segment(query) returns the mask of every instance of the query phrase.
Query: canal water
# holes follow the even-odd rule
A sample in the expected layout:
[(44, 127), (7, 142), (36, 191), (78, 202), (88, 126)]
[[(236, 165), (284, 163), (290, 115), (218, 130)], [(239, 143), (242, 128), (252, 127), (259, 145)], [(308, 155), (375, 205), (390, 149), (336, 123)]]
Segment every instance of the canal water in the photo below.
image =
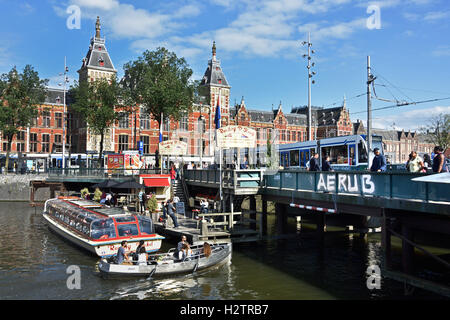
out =
[[(274, 299), (289, 300), (298, 299), (403, 299), (403, 285), (393, 281), (382, 279), (380, 289), (368, 290), (366, 269), (371, 265), (381, 265), (381, 246), (379, 236), (370, 236), (365, 239), (355, 235), (329, 234), (321, 241), (310, 231), (305, 228), (299, 229), (294, 220), (290, 221), (290, 232), (298, 236), (285, 240), (274, 240), (258, 243), (235, 244), (231, 263), (198, 273), (167, 278), (145, 279), (103, 279), (96, 268), (99, 259), (68, 243), (48, 229), (41, 214), (42, 208), (32, 208), (26, 203), (0, 203), (0, 299), (174, 299), (219, 300), (248, 299), (253, 300)], [(67, 272), (70, 266), (78, 266), (81, 271), (81, 289), (68, 289), (67, 281), (72, 272)], [(426, 292), (416, 292), (411, 298), (437, 298)], [(268, 229), (269, 233), (274, 234), (275, 226), (274, 218), (270, 215)], [(163, 250), (167, 250), (176, 243), (163, 243)]]

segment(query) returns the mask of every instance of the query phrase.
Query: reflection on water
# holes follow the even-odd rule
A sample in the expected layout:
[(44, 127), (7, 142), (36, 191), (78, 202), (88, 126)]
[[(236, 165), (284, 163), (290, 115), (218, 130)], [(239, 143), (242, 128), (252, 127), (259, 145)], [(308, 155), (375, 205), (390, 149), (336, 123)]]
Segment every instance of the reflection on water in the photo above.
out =
[[(29, 207), (27, 203), (2, 203), (0, 207), (0, 226), (1, 234), (0, 257), (0, 299), (192, 299), (196, 300), (255, 299), (351, 299), (396, 298), (402, 294), (403, 287), (399, 284), (384, 280), (381, 290), (369, 291), (366, 286), (366, 271), (368, 266), (375, 264), (381, 265), (381, 248), (379, 239), (364, 239), (343, 234), (335, 235), (331, 234), (320, 240), (302, 226), (301, 230), (294, 220), (290, 227), (293, 234), (300, 233), (301, 237), (284, 240), (235, 245), (231, 262), (208, 270), (167, 278), (153, 278), (103, 279), (96, 268), (98, 258), (68, 243), (48, 229), (40, 213), (42, 209)], [(67, 268), (72, 265), (80, 266), (81, 273), (81, 290), (69, 290), (66, 284), (68, 277)], [(273, 218), (269, 217), (269, 233), (274, 233), (276, 229)], [(176, 243), (163, 243), (162, 251), (166, 251)]]

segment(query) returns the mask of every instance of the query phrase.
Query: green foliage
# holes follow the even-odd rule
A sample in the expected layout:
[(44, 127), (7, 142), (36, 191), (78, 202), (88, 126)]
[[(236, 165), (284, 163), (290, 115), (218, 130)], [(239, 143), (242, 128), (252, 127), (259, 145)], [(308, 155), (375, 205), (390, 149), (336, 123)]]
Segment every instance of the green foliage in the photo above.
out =
[(125, 91), (124, 99), (128, 105), (143, 105), (146, 109), (147, 113), (153, 115), (160, 125), (161, 120), (160, 116), (162, 112), (165, 117), (172, 117), (175, 121), (179, 120), (184, 113), (190, 110), (194, 97), (194, 93), (199, 85), (190, 80), (193, 72), (188, 66), (184, 58), (178, 58), (175, 53), (171, 52), (164, 48), (159, 48), (154, 51), (145, 51), (142, 56), (138, 57), (136, 61), (131, 61), (124, 65), (124, 71), (125, 75), (121, 83)]
[(153, 193), (152, 195), (147, 202), (147, 207), (150, 213), (156, 212), (156, 211), (158, 208), (158, 203), (155, 195)]
[[(91, 82), (85, 82), (78, 83), (71, 89), (71, 93), (74, 99), (73, 107), (75, 111), (79, 113), (86, 122), (91, 134), (100, 135), (100, 160), (103, 156), (103, 151), (104, 137), (107, 131), (120, 116), (120, 113), (116, 112), (118, 107), (128, 114), (129, 110), (121, 103), (122, 90), (114, 76), (111, 80), (102, 79)], [(103, 160), (99, 162), (103, 165)]]
[(26, 65), (22, 73), (18, 73), (16, 67), (13, 67), (10, 72), (0, 76), (0, 130), (7, 141), (8, 148), (7, 153), (6, 166), (8, 166), (12, 140), (19, 130), (27, 128), (38, 115), (38, 106), (45, 101), (46, 93), (46, 88), (48, 81), (40, 79), (38, 74), (31, 65)]
[(101, 200), (102, 192), (99, 188), (95, 188), (97, 189), (95, 190), (93, 199), (94, 201), (98, 201), (99, 202)]

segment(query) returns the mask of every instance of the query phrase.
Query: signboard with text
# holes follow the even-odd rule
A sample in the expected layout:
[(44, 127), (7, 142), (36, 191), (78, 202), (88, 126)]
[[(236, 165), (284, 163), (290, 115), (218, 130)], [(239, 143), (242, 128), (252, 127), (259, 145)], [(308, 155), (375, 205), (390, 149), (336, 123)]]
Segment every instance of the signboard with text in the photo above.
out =
[(219, 147), (224, 148), (256, 148), (256, 131), (250, 128), (242, 126), (237, 126), (233, 125), (229, 126), (223, 127), (217, 130), (217, 139)]
[(183, 141), (173, 140), (169, 140), (159, 143), (159, 154), (162, 155), (172, 155), (170, 156), (179, 155), (186, 155), (187, 153), (187, 143)]

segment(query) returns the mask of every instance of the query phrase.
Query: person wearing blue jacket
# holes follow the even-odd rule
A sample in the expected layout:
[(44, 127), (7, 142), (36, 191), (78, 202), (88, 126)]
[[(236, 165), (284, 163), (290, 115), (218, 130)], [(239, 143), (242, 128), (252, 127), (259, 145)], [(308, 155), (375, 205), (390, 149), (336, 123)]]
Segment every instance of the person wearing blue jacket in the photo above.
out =
[(384, 155), (380, 153), (379, 149), (375, 147), (374, 152), (375, 156), (372, 162), (372, 165), (370, 169), (371, 172), (385, 172), (387, 167), (386, 159)]

